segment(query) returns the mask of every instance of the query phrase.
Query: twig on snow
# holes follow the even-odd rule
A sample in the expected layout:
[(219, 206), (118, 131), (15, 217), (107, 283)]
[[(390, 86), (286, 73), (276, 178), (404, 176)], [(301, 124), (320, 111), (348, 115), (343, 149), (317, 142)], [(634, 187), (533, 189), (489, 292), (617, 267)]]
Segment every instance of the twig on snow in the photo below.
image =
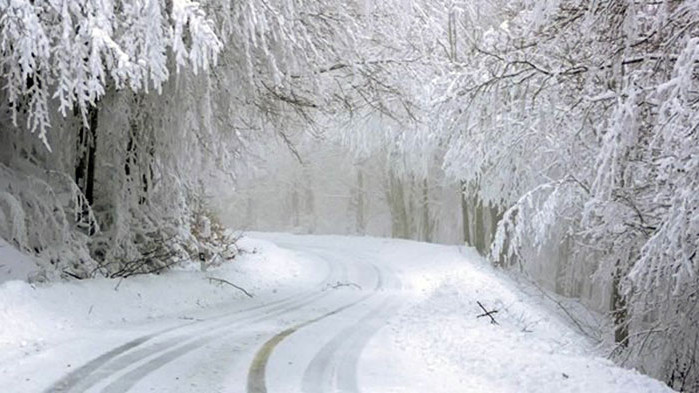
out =
[(476, 301), (479, 306), (484, 312), (484, 313), (477, 316), (477, 318), (479, 318), (487, 316), (491, 319), (491, 324), (499, 325), (497, 321), (494, 318), (492, 314), (494, 314), (498, 312), (498, 310), (495, 310), (489, 311), (479, 302), (481, 301)]
[[(556, 304), (576, 326), (579, 331), (584, 335), (588, 337), (597, 340), (599, 343), (600, 339), (594, 333), (589, 331), (583, 327), (582, 322), (577, 318), (557, 299), (552, 296), (538, 284), (532, 280), (531, 282), (533, 285), (543, 296)], [(588, 325), (588, 328), (593, 329), (592, 327)]]
[(339, 282), (339, 281), (335, 283), (337, 284), (332, 285), (328, 283), (325, 289), (336, 289), (342, 287), (354, 287), (360, 290), (363, 288), (359, 285), (353, 282)]
[(250, 298), (253, 298), (253, 295), (251, 294), (245, 289), (224, 279), (213, 277), (205, 277), (211, 282), (217, 282), (223, 284), (227, 284), (239, 290), (244, 293), (244, 294)]
[(74, 273), (64, 269), (62, 272), (67, 275), (73, 278), (78, 280), (82, 280), (84, 278)]

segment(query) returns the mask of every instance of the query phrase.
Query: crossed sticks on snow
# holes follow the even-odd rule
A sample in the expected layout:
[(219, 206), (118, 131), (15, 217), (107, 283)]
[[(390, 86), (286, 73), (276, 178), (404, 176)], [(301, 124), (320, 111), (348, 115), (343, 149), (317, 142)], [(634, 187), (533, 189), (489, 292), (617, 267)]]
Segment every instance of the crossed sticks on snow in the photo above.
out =
[(499, 325), (495, 319), (494, 320), (493, 314), (497, 313), (499, 311), (497, 310), (488, 311), (480, 302), (481, 301), (476, 301), (479, 306), (484, 312), (484, 313), (477, 316), (477, 318), (485, 317), (486, 316), (490, 318), (491, 324), (494, 324)]

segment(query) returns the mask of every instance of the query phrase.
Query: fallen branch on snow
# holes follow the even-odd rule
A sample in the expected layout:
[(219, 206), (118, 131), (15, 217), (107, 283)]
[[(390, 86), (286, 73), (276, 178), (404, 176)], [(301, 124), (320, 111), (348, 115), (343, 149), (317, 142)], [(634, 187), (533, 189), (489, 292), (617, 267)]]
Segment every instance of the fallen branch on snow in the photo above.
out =
[(492, 315), (498, 312), (498, 310), (496, 310), (488, 311), (478, 300), (477, 303), (484, 312), (484, 313), (477, 316), (477, 318), (479, 318), (487, 316), (491, 319), (491, 324), (494, 324), (499, 325)]
[[(572, 312), (568, 310), (568, 308), (563, 305), (561, 301), (560, 301), (550, 294), (537, 283), (531, 279), (531, 284), (546, 298), (555, 303), (566, 315), (576, 326), (579, 331), (584, 335), (597, 341), (598, 342), (602, 341), (599, 334), (595, 334), (595, 328), (575, 317)], [(588, 329), (583, 326), (584, 323)]]
[(239, 290), (249, 297), (253, 299), (253, 295), (251, 294), (245, 289), (228, 281), (224, 279), (213, 277), (205, 277), (211, 282), (216, 282), (222, 284), (226, 284), (231, 286)]
[(338, 281), (337, 283), (333, 285), (329, 284), (326, 285), (325, 289), (336, 289), (342, 287), (354, 287), (360, 290), (363, 288), (359, 285), (353, 282), (340, 282)]

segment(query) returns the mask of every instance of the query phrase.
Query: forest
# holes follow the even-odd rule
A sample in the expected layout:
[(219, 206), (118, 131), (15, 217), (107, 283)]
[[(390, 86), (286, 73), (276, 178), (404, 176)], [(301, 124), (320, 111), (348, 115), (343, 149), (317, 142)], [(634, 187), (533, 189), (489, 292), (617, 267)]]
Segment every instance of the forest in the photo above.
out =
[(609, 356), (619, 365), (635, 368), (682, 392), (699, 390), (699, 86), (699, 0), (330, 0), (308, 1), (270, 0), (0, 0), (0, 238), (41, 266), (29, 280), (37, 283), (100, 277), (119, 278), (164, 271), (186, 260), (209, 260), (230, 254), (233, 240), (224, 228), (379, 236), (472, 246), (495, 267), (532, 281), (556, 295), (577, 300), (611, 321), (598, 339), (612, 347)]

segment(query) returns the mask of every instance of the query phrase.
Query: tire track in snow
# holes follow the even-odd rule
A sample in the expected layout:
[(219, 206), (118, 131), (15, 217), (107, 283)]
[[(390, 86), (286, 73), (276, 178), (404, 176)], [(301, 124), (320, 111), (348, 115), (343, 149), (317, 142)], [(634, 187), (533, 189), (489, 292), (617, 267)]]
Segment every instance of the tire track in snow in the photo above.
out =
[[(357, 367), (359, 359), (364, 348), (399, 304), (398, 300), (394, 296), (390, 296), (355, 323), (341, 331), (319, 350), (307, 367), (302, 380), (302, 392), (307, 393), (320, 393), (330, 391), (334, 385), (339, 392), (359, 392), (357, 373)], [(401, 289), (401, 283), (391, 271), (387, 276), (390, 278), (392, 289)]]
[(369, 314), (343, 330), (324, 346), (317, 353), (307, 367), (303, 377), (302, 388), (303, 393), (317, 393), (329, 391), (328, 387), (337, 386), (337, 390), (344, 392), (358, 392), (356, 377), (356, 364), (363, 348), (384, 320), (381, 316), (393, 307), (393, 299), (388, 299), (375, 308), (371, 310)]
[[(217, 339), (222, 339), (236, 333), (229, 331), (225, 332), (215, 331), (214, 332), (195, 340), (163, 353), (123, 375), (105, 387), (101, 392), (108, 393), (119, 393), (128, 391), (147, 375), (173, 361)], [(226, 326), (226, 330), (235, 328), (245, 324), (254, 324), (288, 314), (315, 302), (324, 296), (314, 296), (310, 300), (301, 303), (289, 308), (285, 307), (281, 307), (275, 312), (266, 314), (256, 319), (247, 319), (237, 321), (233, 324)], [(125, 367), (131, 364), (126, 362)]]
[(256, 354), (254, 358), (248, 373), (247, 393), (267, 393), (266, 380), (266, 369), (269, 358), (276, 347), (286, 338), (300, 329), (324, 319), (342, 312), (377, 295), (378, 291), (383, 287), (383, 274), (373, 263), (372, 266), (377, 274), (377, 283), (372, 293), (363, 296), (358, 299), (333, 310), (320, 316), (298, 324), (279, 333), (263, 344)]
[[(252, 315), (242, 319), (238, 319), (231, 322), (219, 324), (212, 328), (206, 330), (207, 334), (200, 338), (168, 351), (157, 351), (149, 352), (135, 361), (128, 358), (122, 360), (118, 371), (125, 369), (134, 363), (147, 357), (152, 357), (147, 362), (130, 371), (111, 382), (101, 391), (107, 393), (126, 392), (151, 373), (193, 351), (201, 348), (208, 343), (215, 340), (228, 337), (232, 332), (228, 331), (222, 333), (221, 330), (228, 330), (242, 325), (263, 322), (295, 311), (324, 298), (328, 294), (312, 292), (284, 304), (264, 310), (264, 313)], [(346, 266), (340, 266), (341, 278), (345, 278), (347, 274)], [(188, 335), (190, 339), (205, 330)], [(97, 379), (96, 383), (115, 373), (113, 372), (103, 378)], [(332, 272), (337, 273), (336, 269)]]
[[(137, 368), (120, 377), (119, 380), (113, 382), (102, 390), (102, 392), (109, 393), (114, 393), (127, 391), (153, 372), (162, 367), (193, 351), (201, 348), (214, 340), (224, 340), (230, 338), (231, 332), (227, 332), (222, 335), (218, 334), (212, 335), (213, 337), (204, 338), (195, 342), (190, 344), (185, 344), (186, 348), (176, 348), (151, 359)], [(236, 321), (236, 325), (243, 325), (243, 322), (247, 322), (246, 326), (251, 326), (257, 323), (266, 321), (276, 317), (291, 313), (316, 301), (326, 298), (327, 297), (319, 294), (317, 298), (297, 307), (284, 309), (274, 315), (268, 314), (257, 320), (247, 321)], [(342, 272), (341, 276), (333, 278), (333, 280), (345, 281), (348, 277), (348, 265), (341, 263), (336, 263), (332, 265), (339, 267)], [(382, 277), (375, 265), (373, 267), (377, 274), (371, 274), (370, 277), (377, 276), (379, 283), (376, 288), (383, 287)], [(239, 340), (257, 335), (258, 331), (252, 334), (235, 336)], [(302, 250), (307, 254), (313, 254), (320, 255), (316, 252), (309, 252), (309, 250)], [(358, 272), (366, 274), (367, 269), (360, 269)], [(327, 264), (328, 258), (321, 257)], [(325, 285), (324, 291), (329, 286)]]
[[(281, 307), (318, 295), (313, 291), (312, 293), (299, 293), (268, 303), (262, 304), (212, 317), (204, 321), (195, 321), (182, 324), (139, 337), (117, 347), (91, 360), (63, 377), (46, 389), (43, 393), (76, 392), (83, 392), (106, 378), (138, 361), (166, 350), (168, 346), (162, 344), (157, 344), (139, 351), (137, 353), (129, 352), (168, 333), (195, 325), (201, 326), (200, 331), (208, 331), (212, 328), (219, 329), (237, 321), (222, 322), (209, 327), (204, 324), (237, 315), (255, 311), (270, 312), (266, 309), (277, 310), (281, 304)], [(328, 273), (321, 283), (320, 288), (326, 286), (333, 281), (338, 274), (338, 268), (326, 262)], [(346, 267), (341, 265), (339, 274), (343, 279), (347, 274)], [(181, 340), (174, 339), (166, 341), (168, 343), (181, 342)], [(95, 373), (106, 366), (106, 373)], [(246, 321), (251, 317), (245, 317), (239, 321)]]
[(142, 336), (130, 341), (111, 350), (91, 360), (87, 363), (71, 372), (56, 382), (43, 392), (47, 393), (66, 392), (73, 391), (78, 385), (82, 383), (93, 373), (114, 359), (125, 353), (142, 345), (164, 334), (198, 323), (199, 322), (191, 322), (189, 323), (162, 330), (152, 334)]
[[(294, 306), (294, 302), (287, 301), (274, 307), (263, 308), (264, 313), (258, 313), (232, 321), (227, 321), (211, 326), (204, 326), (200, 329), (133, 351), (121, 354), (92, 368), (82, 375), (77, 375), (71, 380), (72, 384), (68, 389), (60, 387), (64, 390), (47, 390), (51, 392), (84, 392), (100, 382), (140, 361), (157, 356), (138, 368), (138, 373), (128, 372), (129, 378), (139, 377), (130, 384), (133, 385), (149, 373), (192, 350), (188, 341), (204, 332), (210, 332), (200, 339), (193, 341), (202, 345), (214, 339), (221, 330), (236, 327), (249, 322), (255, 322), (289, 312), (301, 307), (313, 301), (303, 302), (299, 301), (308, 299), (311, 295), (307, 295), (295, 301), (301, 305)], [(181, 353), (181, 347), (186, 347), (190, 349)], [(121, 391), (114, 387), (111, 387), (112, 391)], [(131, 347), (127, 351), (135, 349)], [(167, 363), (162, 361), (168, 359)]]

